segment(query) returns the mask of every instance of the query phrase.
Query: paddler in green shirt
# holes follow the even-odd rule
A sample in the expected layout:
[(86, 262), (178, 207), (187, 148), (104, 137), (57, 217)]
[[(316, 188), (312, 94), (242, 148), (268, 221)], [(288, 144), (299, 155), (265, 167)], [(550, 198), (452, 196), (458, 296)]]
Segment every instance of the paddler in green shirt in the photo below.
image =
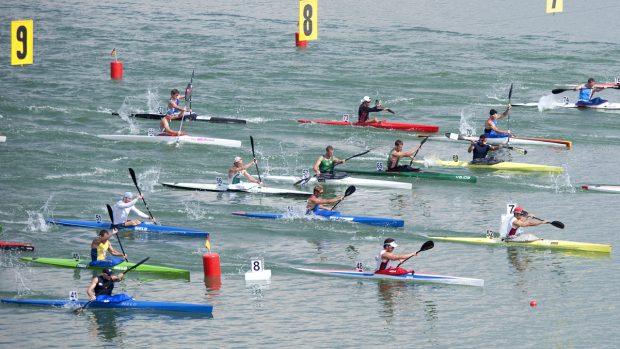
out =
[(324, 156), (320, 156), (315, 163), (313, 169), (318, 177), (321, 173), (333, 173), (335, 165), (344, 163), (346, 161), (337, 158), (333, 155), (334, 149), (330, 144), (326, 148), (326, 152)]

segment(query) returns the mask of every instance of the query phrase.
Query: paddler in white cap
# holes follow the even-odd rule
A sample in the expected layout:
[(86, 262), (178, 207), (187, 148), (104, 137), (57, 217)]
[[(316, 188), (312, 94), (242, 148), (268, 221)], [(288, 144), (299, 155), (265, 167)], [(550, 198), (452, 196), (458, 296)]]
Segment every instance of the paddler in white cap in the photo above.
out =
[(130, 192), (125, 192), (122, 197), (122, 199), (115, 203), (113, 207), (114, 225), (127, 226), (133, 226), (137, 225), (141, 223), (141, 221), (137, 219), (132, 220), (128, 220), (128, 214), (132, 211), (142, 218), (150, 219), (152, 221), (156, 223), (156, 221), (146, 214), (141, 211), (135, 207), (136, 202), (144, 196), (141, 194), (135, 198), (133, 198), (133, 194)]
[(361, 122), (373, 123), (380, 122), (376, 117), (369, 119), (369, 113), (374, 112), (380, 112), (384, 110), (389, 112), (395, 114), (391, 109), (382, 106), (379, 100), (375, 100), (375, 106), (371, 108), (370, 106), (371, 100), (369, 96), (364, 96), (359, 107), (358, 112), (358, 122), (363, 123)]
[(233, 161), (233, 165), (228, 171), (228, 185), (242, 185), (241, 178), (242, 174), (249, 182), (258, 184), (263, 186), (263, 183), (258, 180), (248, 173), (246, 170), (253, 166), (257, 163), (255, 159), (248, 164), (244, 164), (242, 157), (236, 156)]

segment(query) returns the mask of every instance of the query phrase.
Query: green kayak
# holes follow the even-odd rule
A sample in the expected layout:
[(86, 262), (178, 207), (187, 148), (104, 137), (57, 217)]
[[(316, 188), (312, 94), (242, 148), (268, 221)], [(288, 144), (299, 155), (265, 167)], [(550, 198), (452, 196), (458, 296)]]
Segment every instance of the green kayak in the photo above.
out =
[(341, 171), (343, 171), (348, 173), (372, 176), (380, 176), (397, 178), (398, 177), (410, 177), (428, 179), (453, 181), (462, 182), (476, 183), (478, 177), (470, 175), (452, 174), (426, 171), (424, 170), (408, 172), (389, 172), (383, 171), (361, 170), (345, 169)]
[[(105, 266), (90, 266), (88, 261), (72, 259), (54, 258), (22, 257), (21, 260), (60, 267), (71, 268), (94, 269), (103, 269)], [(189, 270), (152, 265), (142, 264), (133, 270), (137, 272), (142, 272), (164, 274), (177, 277), (189, 278), (190, 274)], [(114, 271), (118, 273), (123, 272), (137, 263), (124, 262), (109, 267)]]

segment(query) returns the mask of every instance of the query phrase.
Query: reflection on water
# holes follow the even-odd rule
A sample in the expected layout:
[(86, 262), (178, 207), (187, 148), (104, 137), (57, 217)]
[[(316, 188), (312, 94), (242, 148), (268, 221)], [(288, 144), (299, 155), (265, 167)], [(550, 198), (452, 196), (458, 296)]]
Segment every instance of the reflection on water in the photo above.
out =
[(109, 342), (114, 341), (117, 337), (125, 335), (123, 331), (119, 331), (119, 326), (117, 320), (117, 318), (121, 312), (113, 310), (106, 310), (102, 311), (90, 311), (86, 313), (88, 317), (88, 331), (93, 338), (97, 338), (97, 337), (105, 342)]
[(378, 293), (379, 299), (383, 306), (383, 310), (380, 315), (385, 318), (387, 324), (391, 324), (394, 317), (399, 312), (412, 312), (416, 310), (421, 303), (426, 322), (433, 328), (435, 323), (438, 319), (438, 312), (436, 304), (432, 301), (420, 300), (417, 291), (421, 289), (415, 285), (402, 282), (397, 282), (386, 280), (379, 280), (378, 285)]

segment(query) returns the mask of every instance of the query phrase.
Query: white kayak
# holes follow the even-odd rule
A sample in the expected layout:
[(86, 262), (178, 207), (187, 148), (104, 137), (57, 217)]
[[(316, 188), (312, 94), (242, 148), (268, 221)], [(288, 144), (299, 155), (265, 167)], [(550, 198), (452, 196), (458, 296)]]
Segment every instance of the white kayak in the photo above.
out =
[[(308, 181), (302, 184), (309, 184), (313, 185), (318, 183), (332, 185), (350, 185), (380, 188), (403, 189), (412, 190), (412, 184), (410, 183), (393, 181), (377, 180), (359, 178), (349, 177), (348, 176), (343, 178), (319, 180), (315, 177), (311, 177)], [(301, 180), (301, 177), (291, 176), (286, 176), (264, 175), (263, 178), (271, 181), (278, 182), (295, 183)]]
[(6, 142), (6, 136), (5, 136), (1, 134), (0, 135), (0, 142)]
[(184, 135), (182, 136), (161, 136), (139, 135), (97, 135), (97, 137), (104, 139), (116, 141), (148, 142), (151, 143), (161, 143), (174, 144), (178, 142), (181, 143), (207, 145), (215, 145), (227, 147), (233, 147), (237, 148), (241, 147), (241, 141), (225, 139)]
[[(494, 145), (521, 145), (544, 146), (556, 147), (560, 148), (571, 149), (572, 145), (571, 141), (553, 139), (522, 137), (510, 137), (510, 142), (508, 142), (508, 137), (502, 137), (500, 138), (487, 138), (487, 143)], [(453, 141), (474, 142), (478, 141), (479, 136), (468, 136), (455, 133), (447, 133), (444, 135), (434, 135), (428, 136), (429, 140), (440, 141)], [(425, 135), (418, 135), (418, 137), (428, 137)]]
[(589, 191), (594, 191), (608, 193), (613, 193), (620, 194), (620, 185), (583, 185), (582, 184), (581, 189)]
[[(574, 103), (570, 102), (557, 101), (552, 103), (542, 105), (543, 109), (566, 108), (594, 109), (607, 110), (620, 110), (620, 103), (610, 102), (606, 102), (601, 104), (595, 105), (579, 105), (579, 106)], [(532, 102), (530, 103), (515, 103), (511, 104), (512, 106), (529, 107), (539, 107), (539, 102)]]
[(177, 182), (173, 183), (161, 183), (162, 185), (176, 189), (197, 190), (201, 191), (222, 192), (239, 192), (257, 194), (288, 195), (308, 197), (311, 193), (295, 190), (282, 189), (263, 186), (253, 183), (245, 183), (226, 185), (226, 184), (218, 186), (216, 183), (182, 183)]

